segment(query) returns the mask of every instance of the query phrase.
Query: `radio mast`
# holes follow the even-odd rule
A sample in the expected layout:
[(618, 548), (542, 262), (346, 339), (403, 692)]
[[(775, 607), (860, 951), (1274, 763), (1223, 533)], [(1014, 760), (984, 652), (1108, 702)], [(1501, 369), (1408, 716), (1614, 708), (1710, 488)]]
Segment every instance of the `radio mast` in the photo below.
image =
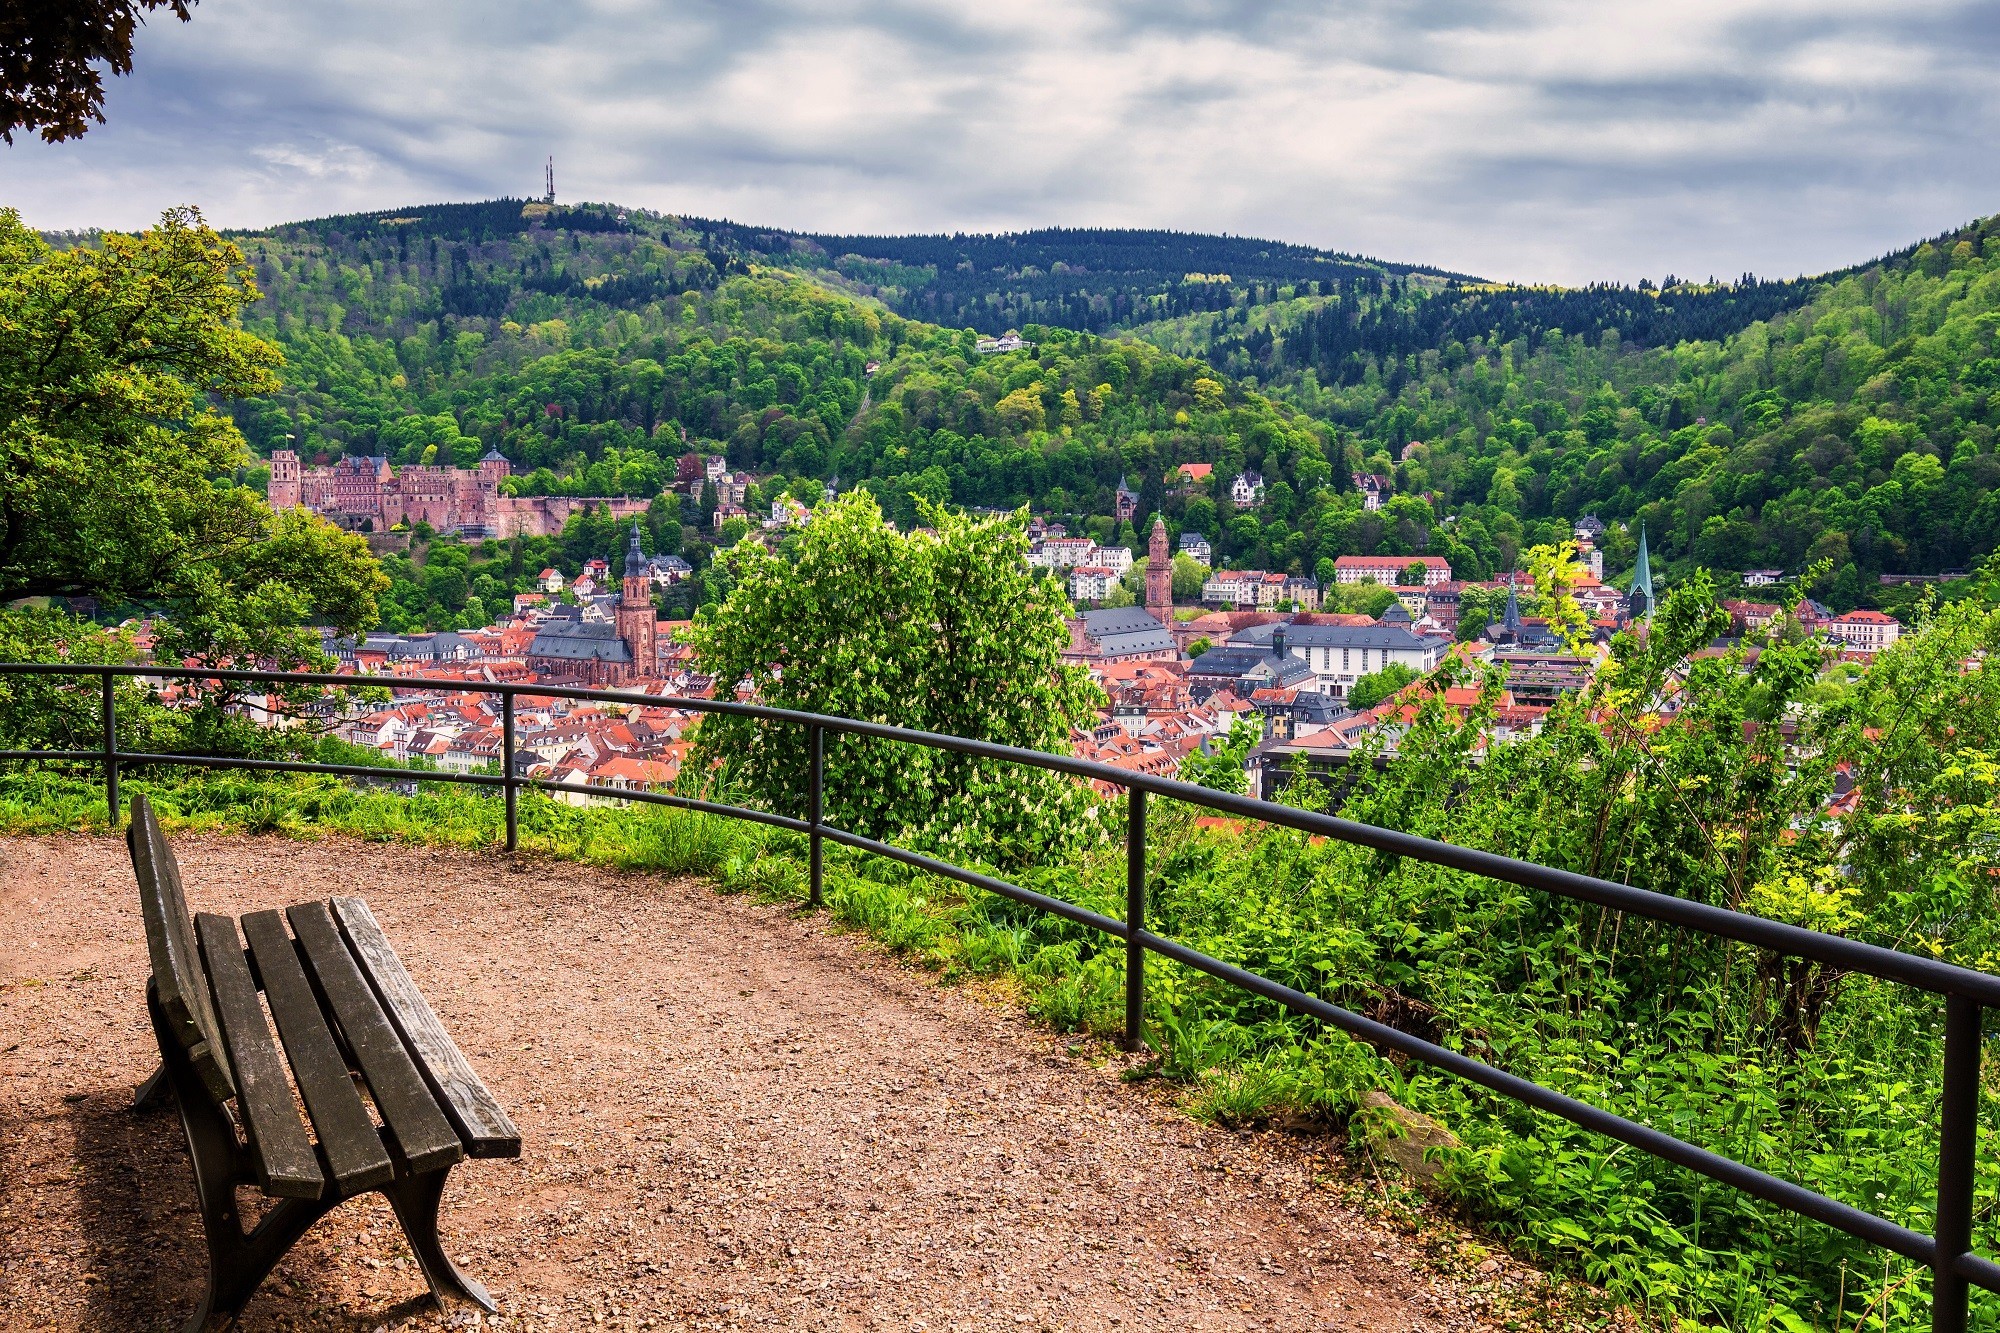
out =
[(545, 194), (544, 201), (546, 205), (554, 206), (556, 199), (553, 171), (553, 160), (552, 156), (548, 159), (545, 169)]

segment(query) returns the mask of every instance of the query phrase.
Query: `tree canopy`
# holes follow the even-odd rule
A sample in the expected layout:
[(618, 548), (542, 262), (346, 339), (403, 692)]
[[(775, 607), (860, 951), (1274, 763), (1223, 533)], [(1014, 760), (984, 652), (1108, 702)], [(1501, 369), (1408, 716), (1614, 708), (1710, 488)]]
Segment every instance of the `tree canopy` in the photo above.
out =
[[(1061, 753), (1067, 751), (1071, 727), (1092, 719), (1102, 694), (1060, 656), (1069, 643), (1065, 599), (1054, 583), (1032, 577), (1023, 560), (1027, 542), (1018, 517), (973, 517), (944, 509), (927, 510), (928, 528), (907, 534), (893, 529), (866, 493), (853, 493), (821, 508), (780, 554), (747, 540), (719, 556), (734, 579), (726, 601), (704, 612), (688, 634), (702, 671), (715, 677), (719, 692), (746, 685), (762, 703)], [(878, 837), (914, 837), (991, 862), (1043, 854), (1077, 809), (1074, 789), (1050, 775), (862, 737), (827, 736), (826, 817), (840, 827)], [(781, 812), (802, 813), (808, 770), (804, 737), (724, 715), (711, 715), (699, 729), (700, 753), (722, 764), (723, 776)]]
[(350, 632), (373, 623), (383, 579), (364, 542), (302, 512), (274, 515), (255, 492), (225, 483), (248, 458), (240, 432), (212, 402), (268, 391), (276, 384), (281, 352), (238, 326), (237, 313), (259, 295), (238, 250), (207, 227), (194, 210), (171, 210), (145, 234), (105, 236), (99, 245), (55, 250), (9, 211), (0, 211), (0, 603), (45, 596), (91, 600), (106, 609), (131, 604), (163, 612), (162, 651), (174, 655), (298, 665), (320, 661), (317, 636), (301, 628), (314, 620)]
[(0, 9), (0, 139), (10, 144), (17, 130), (36, 130), (49, 143), (83, 136), (92, 121), (102, 123), (103, 84), (96, 62), (103, 62), (115, 75), (131, 73), (133, 37), (146, 12), (165, 9), (185, 23), (198, 0), (14, 0)]

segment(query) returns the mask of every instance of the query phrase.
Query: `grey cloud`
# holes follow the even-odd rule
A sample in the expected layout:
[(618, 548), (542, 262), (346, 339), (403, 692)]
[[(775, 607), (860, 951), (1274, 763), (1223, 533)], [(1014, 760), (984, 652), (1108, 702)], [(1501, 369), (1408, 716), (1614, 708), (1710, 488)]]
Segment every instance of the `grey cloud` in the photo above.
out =
[(192, 200), (229, 225), (538, 189), (541, 159), (553, 152), (562, 194), (814, 230), (1000, 229), (1038, 225), (1143, 225), (1260, 234), (1510, 278), (1566, 281), (1679, 273), (1816, 271), (1856, 261), (1995, 208), (2000, 100), (1988, 72), (2000, 33), (1993, 5), (1709, 0), (1674, 7), (1582, 0), (1307, 3), (1303, 0), (1042, 0), (975, 8), (944, 0), (577, 3), (204, 0), (192, 25), (154, 24), (142, 34), (134, 76), (112, 82), (108, 125), (75, 145), (0, 148), (0, 198), (41, 226), (141, 225), (166, 205)]

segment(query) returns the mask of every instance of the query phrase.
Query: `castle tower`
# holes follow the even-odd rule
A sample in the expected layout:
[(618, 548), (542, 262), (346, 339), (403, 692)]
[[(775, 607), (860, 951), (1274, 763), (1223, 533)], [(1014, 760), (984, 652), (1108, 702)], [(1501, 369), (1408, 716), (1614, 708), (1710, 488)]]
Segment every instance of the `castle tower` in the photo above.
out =
[(1146, 610), (1164, 624), (1172, 625), (1172, 608), (1171, 565), (1168, 547), (1168, 535), (1163, 519), (1157, 516), (1150, 535), (1148, 561), (1145, 579), (1146, 587)]
[(300, 464), (296, 452), (289, 449), (273, 451), (270, 460), (270, 473), (267, 489), (267, 502), (275, 512), (299, 507), (303, 504)]
[(622, 580), (622, 595), (616, 614), (619, 635), (625, 642), (632, 656), (634, 676), (641, 679), (652, 678), (657, 672), (656, 642), (656, 617), (646, 559), (641, 548), (639, 525), (634, 519)]

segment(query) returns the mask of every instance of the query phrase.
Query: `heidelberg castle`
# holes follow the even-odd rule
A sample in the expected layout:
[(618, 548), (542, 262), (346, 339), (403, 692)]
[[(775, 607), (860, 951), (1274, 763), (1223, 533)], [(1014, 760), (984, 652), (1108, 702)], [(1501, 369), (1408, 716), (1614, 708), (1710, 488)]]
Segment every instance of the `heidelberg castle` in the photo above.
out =
[(512, 497), (499, 494), (500, 482), (510, 474), (510, 464), (498, 451), (489, 451), (474, 468), (409, 465), (397, 470), (383, 457), (347, 456), (328, 466), (302, 469), (295, 450), (277, 450), (271, 456), (267, 498), (273, 510), (303, 507), (350, 529), (390, 530), (400, 522), (412, 527), (421, 522), (440, 532), (456, 532), (473, 537), (545, 536), (559, 534), (571, 514), (596, 505), (618, 520), (644, 515), (649, 501), (630, 497), (592, 498), (557, 496)]

